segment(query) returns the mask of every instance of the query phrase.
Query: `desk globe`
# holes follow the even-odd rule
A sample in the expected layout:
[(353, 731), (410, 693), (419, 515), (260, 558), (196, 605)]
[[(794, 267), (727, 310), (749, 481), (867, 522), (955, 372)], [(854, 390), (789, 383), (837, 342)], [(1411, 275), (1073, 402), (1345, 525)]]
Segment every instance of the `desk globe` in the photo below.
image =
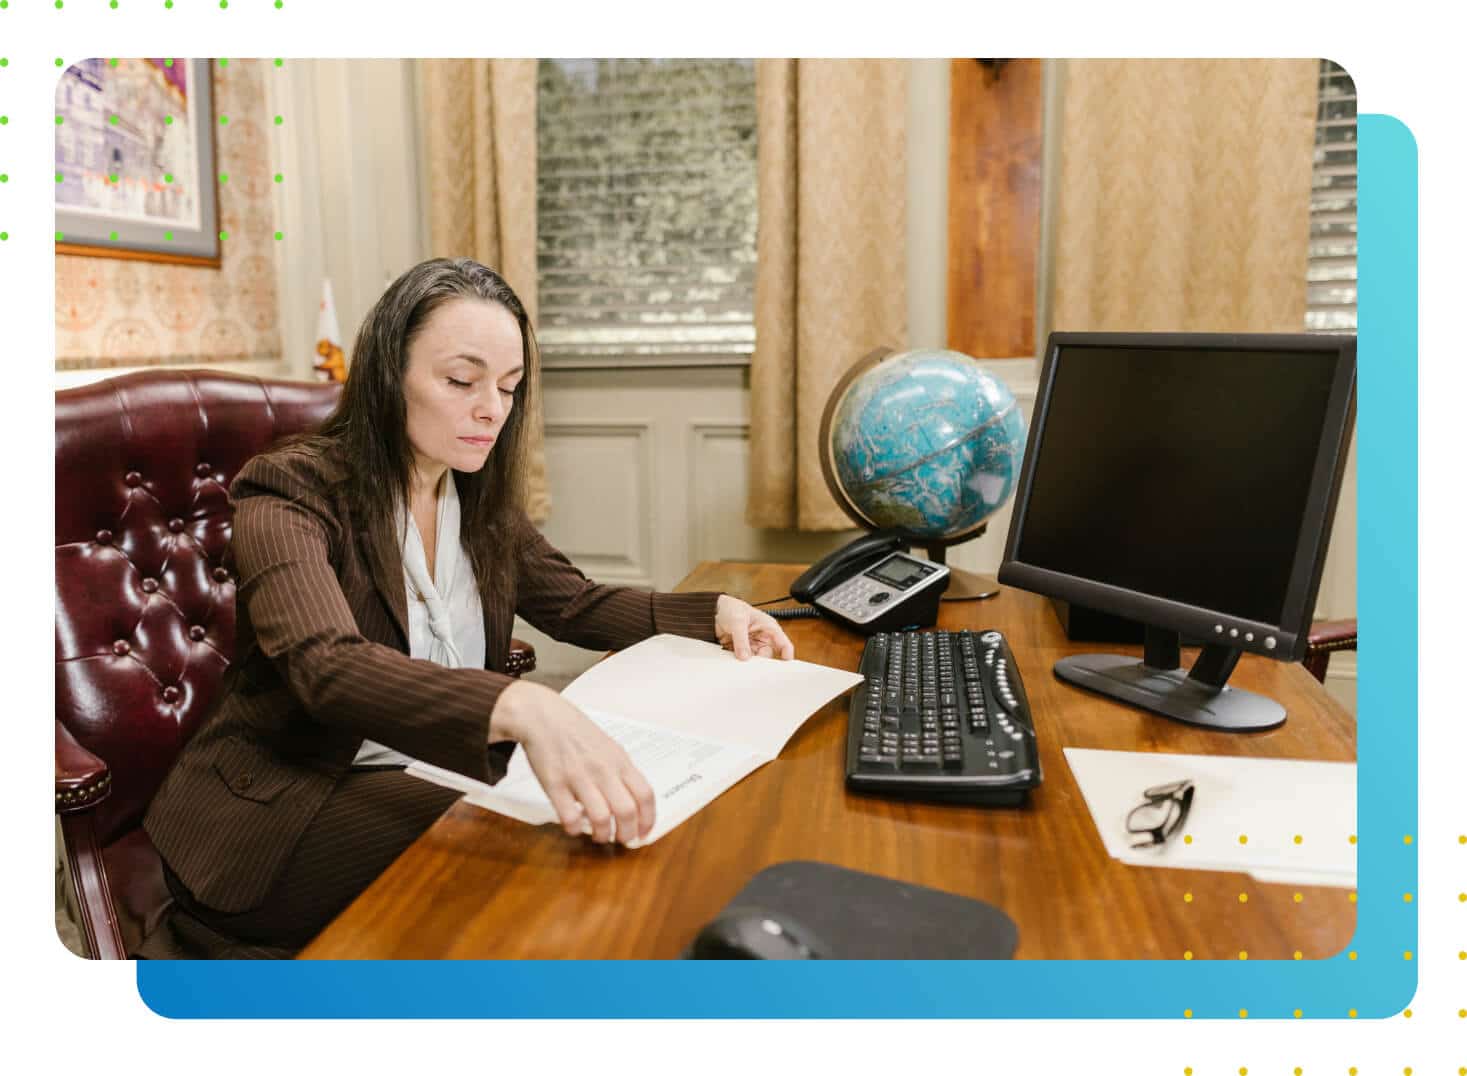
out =
[[(1026, 437), (1024, 420), (1013, 394), (1002, 381), (983, 370), (975, 359), (955, 351), (926, 348), (898, 353), (885, 347), (866, 356), (844, 375), (827, 401), (819, 438), (820, 460), (826, 483), (838, 504), (863, 529), (894, 529), (916, 544), (926, 546), (930, 560), (944, 564), (947, 547), (976, 538), (985, 532), (988, 521), (1011, 497), (1020, 472)], [(953, 569), (947, 599), (987, 597), (998, 591), (993, 580)]]

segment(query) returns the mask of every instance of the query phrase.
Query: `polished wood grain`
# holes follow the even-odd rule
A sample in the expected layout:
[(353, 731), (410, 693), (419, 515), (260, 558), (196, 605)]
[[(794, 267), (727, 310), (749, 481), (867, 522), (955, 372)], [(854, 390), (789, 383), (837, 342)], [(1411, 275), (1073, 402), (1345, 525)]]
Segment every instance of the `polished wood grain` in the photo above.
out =
[(950, 347), (978, 358), (1032, 357), (1036, 350), (1037, 271), (1040, 241), (1042, 129), (1041, 60), (1006, 60), (997, 68), (983, 66), (973, 59), (951, 60), (948, 215), (947, 338)]
[[(1057, 658), (1084, 650), (1127, 650), (1111, 644), (1070, 644), (1045, 600), (1007, 587), (991, 601), (943, 604), (939, 627), (1001, 630), (1009, 637), (1031, 702), (1045, 778), (1023, 808), (932, 805), (854, 796), (843, 788), (847, 700), (833, 701), (810, 718), (775, 761), (759, 769), (659, 842), (637, 851), (599, 847), (550, 827), (533, 828), (463, 804), (455, 805), (301, 954), (308, 958), (671, 958), (759, 869), (794, 858), (824, 861), (990, 901), (1018, 922), (1021, 958), (1200, 959), (1324, 958), (1344, 948), (1353, 932), (1355, 907), (1343, 889), (1260, 884), (1246, 875), (1125, 866), (1107, 856), (1060, 748), (1070, 746), (1180, 753), (1217, 753), (1346, 761), (1354, 759), (1354, 721), (1302, 668), (1245, 655), (1230, 682), (1282, 701), (1290, 716), (1278, 730), (1244, 735), (1208, 732), (1126, 707), (1063, 684), (1050, 671)], [(784, 594), (802, 565), (701, 563), (678, 589), (721, 590), (756, 602)], [(864, 640), (828, 621), (788, 622), (800, 659), (855, 669)]]

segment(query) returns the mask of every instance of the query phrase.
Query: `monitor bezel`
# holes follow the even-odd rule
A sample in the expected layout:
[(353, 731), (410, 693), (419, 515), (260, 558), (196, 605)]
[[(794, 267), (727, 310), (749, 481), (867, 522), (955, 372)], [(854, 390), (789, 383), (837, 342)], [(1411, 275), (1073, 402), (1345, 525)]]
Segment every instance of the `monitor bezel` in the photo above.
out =
[[(1055, 332), (1048, 339), (1004, 553), (998, 576), (1000, 582), (1207, 641), (1283, 660), (1297, 660), (1303, 657), (1347, 460), (1356, 404), (1356, 339), (1354, 335), (1310, 334), (1141, 333)], [(1320, 444), (1312, 472), (1306, 507), (1296, 544), (1279, 623), (1258, 621), (1048, 569), (1016, 559), (1026, 521), (1033, 475), (1042, 446), (1051, 397), (1066, 348), (1106, 348), (1277, 351), (1305, 351), (1334, 354), (1336, 358)]]

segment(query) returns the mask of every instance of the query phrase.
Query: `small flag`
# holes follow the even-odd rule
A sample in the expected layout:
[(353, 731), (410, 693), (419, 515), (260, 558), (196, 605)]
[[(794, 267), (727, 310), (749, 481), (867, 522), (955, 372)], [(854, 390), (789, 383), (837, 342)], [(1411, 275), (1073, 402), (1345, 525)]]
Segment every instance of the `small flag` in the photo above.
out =
[(346, 368), (340, 333), (330, 281), (323, 280), (323, 290), (318, 319), (318, 342), (316, 346), (317, 358), (313, 364), (317, 380), (343, 382), (346, 378)]

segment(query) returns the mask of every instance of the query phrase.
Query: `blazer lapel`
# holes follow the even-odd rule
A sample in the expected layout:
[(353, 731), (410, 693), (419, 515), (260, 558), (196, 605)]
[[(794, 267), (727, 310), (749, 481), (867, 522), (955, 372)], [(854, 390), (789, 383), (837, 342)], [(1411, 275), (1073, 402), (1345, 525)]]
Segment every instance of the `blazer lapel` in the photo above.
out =
[(384, 550), (371, 540), (369, 532), (365, 528), (359, 532), (359, 544), (362, 550), (374, 584), (389, 611), (400, 636), (403, 650), (407, 652), (410, 646), (407, 625), (406, 586), (400, 551), (396, 549)]

